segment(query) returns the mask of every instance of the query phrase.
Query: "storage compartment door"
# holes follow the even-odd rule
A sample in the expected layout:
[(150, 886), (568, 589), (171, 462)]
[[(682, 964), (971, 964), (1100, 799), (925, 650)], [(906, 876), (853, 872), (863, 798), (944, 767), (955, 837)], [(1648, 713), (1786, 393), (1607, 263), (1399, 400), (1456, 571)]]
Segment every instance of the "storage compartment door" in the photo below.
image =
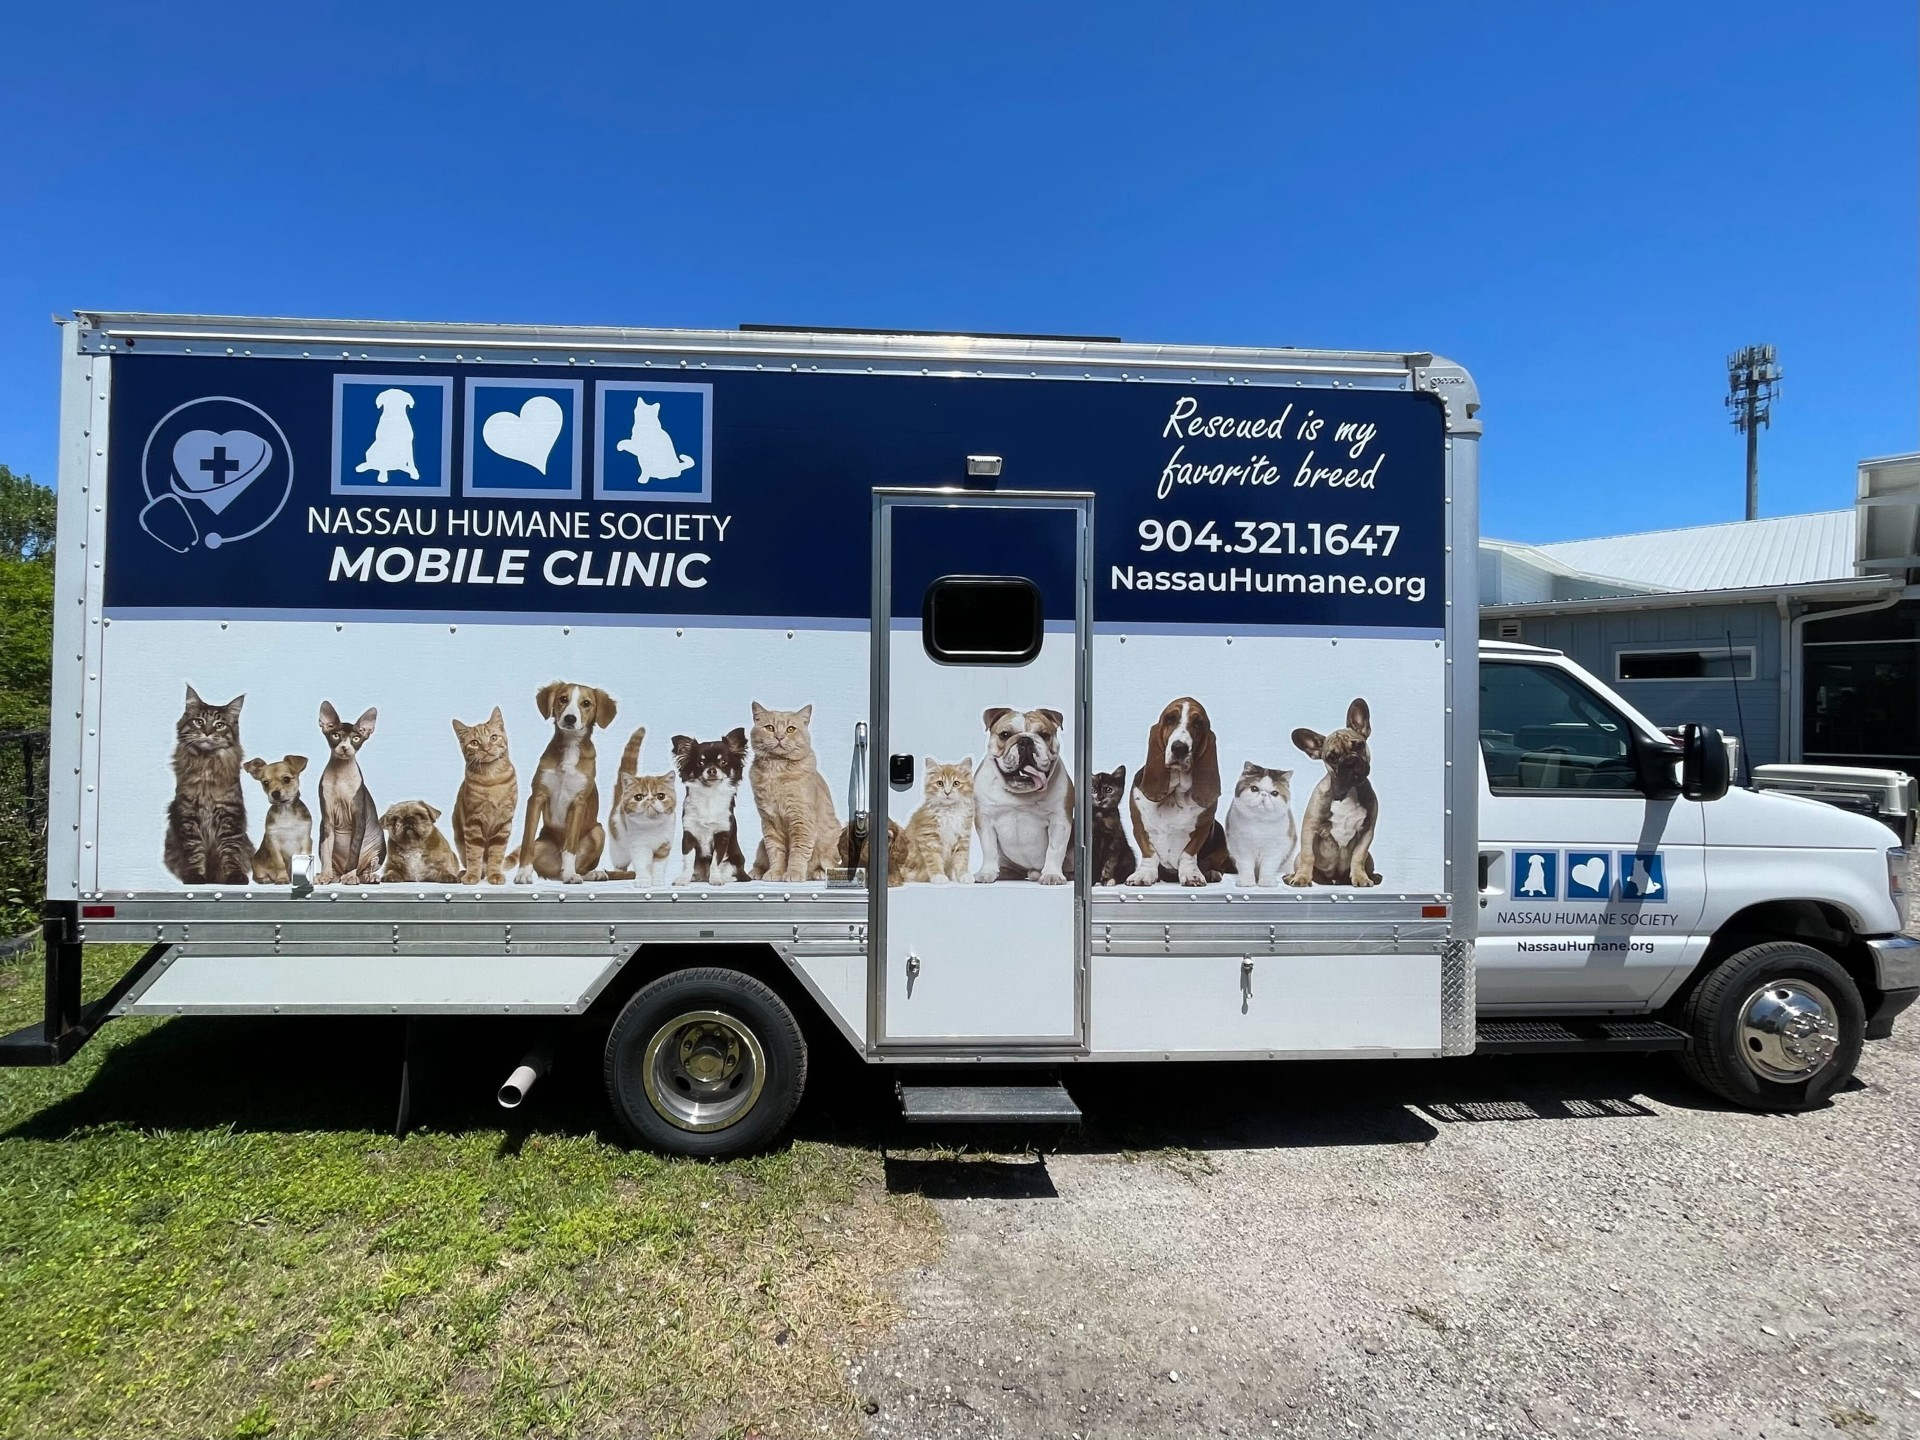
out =
[(1057, 496), (884, 492), (876, 496), (875, 684), (877, 719), (873, 788), (898, 831), (875, 826), (873, 959), (879, 1044), (882, 1049), (1071, 1048), (1084, 1037), (1085, 868), (1080, 851), (1083, 799), (1077, 786), (1086, 754), (1089, 499)]

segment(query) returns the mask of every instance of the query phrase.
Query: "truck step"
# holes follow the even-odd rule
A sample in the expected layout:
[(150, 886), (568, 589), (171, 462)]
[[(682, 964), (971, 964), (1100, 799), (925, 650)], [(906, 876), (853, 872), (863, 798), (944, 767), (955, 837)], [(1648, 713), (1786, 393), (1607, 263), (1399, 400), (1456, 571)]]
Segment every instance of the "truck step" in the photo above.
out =
[(1476, 1054), (1572, 1053), (1602, 1049), (1625, 1051), (1678, 1051), (1688, 1049), (1689, 1037), (1684, 1031), (1658, 1021), (1633, 1018), (1584, 1017), (1560, 1019), (1520, 1018), (1484, 1018), (1478, 1021)]
[(1051, 1084), (927, 1085), (896, 1084), (896, 1093), (903, 1117), (910, 1123), (988, 1124), (1019, 1123), (1072, 1125), (1081, 1122), (1081, 1111), (1063, 1087), (1057, 1082)]

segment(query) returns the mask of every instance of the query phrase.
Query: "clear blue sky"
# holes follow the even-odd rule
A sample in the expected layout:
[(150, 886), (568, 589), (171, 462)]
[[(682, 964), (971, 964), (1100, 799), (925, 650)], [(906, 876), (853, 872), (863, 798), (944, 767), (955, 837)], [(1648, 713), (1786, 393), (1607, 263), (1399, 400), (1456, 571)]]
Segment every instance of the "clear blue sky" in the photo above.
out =
[(0, 134), (0, 461), (52, 479), (56, 417), (55, 311), (83, 307), (262, 314), (729, 327), (741, 321), (1107, 333), (1140, 340), (1440, 350), (1472, 367), (1485, 397), (1485, 530), (1536, 541), (1739, 517), (1742, 449), (1721, 408), (1726, 352), (1756, 340), (1778, 345), (1787, 383), (1763, 451), (1764, 514), (1848, 505), (1855, 459), (1919, 444), (1916, 16), (1912, 0), (1730, 4), (1358, 3), (1336, 6), (782, 6), (517, 4), (156, 5), (101, 2), (8, 7)]

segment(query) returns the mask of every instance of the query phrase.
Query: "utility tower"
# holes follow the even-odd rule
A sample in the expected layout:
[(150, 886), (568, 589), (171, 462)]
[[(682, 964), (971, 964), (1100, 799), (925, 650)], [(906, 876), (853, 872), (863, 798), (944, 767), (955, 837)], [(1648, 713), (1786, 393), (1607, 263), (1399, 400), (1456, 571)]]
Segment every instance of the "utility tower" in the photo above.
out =
[(1725, 403), (1732, 414), (1732, 425), (1746, 436), (1746, 520), (1758, 519), (1758, 429), (1770, 426), (1771, 407), (1781, 376), (1773, 345), (1747, 346), (1727, 358), (1729, 388)]

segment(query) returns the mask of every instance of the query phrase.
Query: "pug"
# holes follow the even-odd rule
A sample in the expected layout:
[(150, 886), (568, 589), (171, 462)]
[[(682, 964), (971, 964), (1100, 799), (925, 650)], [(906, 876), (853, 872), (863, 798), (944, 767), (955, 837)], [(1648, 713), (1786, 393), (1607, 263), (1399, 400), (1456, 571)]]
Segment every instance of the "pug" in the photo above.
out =
[(975, 876), (976, 883), (990, 883), (1001, 878), (1034, 880), (1043, 885), (1066, 884), (1072, 861), (1074, 794), (1070, 771), (1060, 757), (1062, 713), (1051, 709), (1018, 710), (998, 706), (985, 711), (986, 753), (975, 774), (975, 823), (980, 842), (980, 864)]

